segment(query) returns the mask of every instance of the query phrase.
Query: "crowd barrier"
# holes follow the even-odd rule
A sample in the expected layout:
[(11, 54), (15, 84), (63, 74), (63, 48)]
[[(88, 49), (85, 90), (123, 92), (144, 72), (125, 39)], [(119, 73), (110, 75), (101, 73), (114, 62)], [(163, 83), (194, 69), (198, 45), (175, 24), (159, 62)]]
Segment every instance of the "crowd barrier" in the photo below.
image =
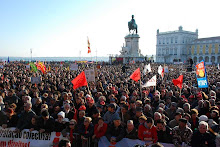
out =
[[(15, 128), (8, 128), (4, 129), (0, 127), (0, 147), (49, 147), (58, 147), (58, 144), (60, 140), (64, 138), (60, 132), (42, 133), (41, 133), (37, 131), (33, 131), (31, 132), (27, 129), (22, 130), (20, 133), (14, 133)], [(99, 142), (92, 142), (94, 146), (97, 146), (97, 143), (99, 147), (132, 147), (137, 144), (142, 145), (143, 145), (148, 142), (145, 142), (137, 139), (135, 140), (124, 138), (120, 141), (113, 145), (109, 142), (105, 136), (101, 138), (100, 138)], [(92, 146), (91, 145), (91, 140), (89, 139), (86, 141), (82, 141), (82, 146), (87, 147), (94, 147)], [(161, 143), (162, 144), (166, 147), (174, 147), (174, 145), (173, 144)], [(74, 132), (75, 139), (79, 138), (80, 136), (79, 134), (75, 133)], [(78, 147), (77, 140), (74, 144), (74, 146)]]

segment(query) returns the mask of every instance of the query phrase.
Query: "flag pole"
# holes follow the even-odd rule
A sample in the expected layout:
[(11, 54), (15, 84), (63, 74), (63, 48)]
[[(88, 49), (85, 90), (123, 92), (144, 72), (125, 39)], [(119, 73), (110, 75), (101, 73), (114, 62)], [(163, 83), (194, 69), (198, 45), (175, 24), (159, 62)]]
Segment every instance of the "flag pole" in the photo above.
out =
[[(141, 77), (139, 82), (140, 88), (141, 98), (142, 100), (142, 89), (141, 82), (142, 76), (143, 76), (141, 71), (140, 71), (141, 75)], [(141, 70), (141, 68), (139, 69)]]

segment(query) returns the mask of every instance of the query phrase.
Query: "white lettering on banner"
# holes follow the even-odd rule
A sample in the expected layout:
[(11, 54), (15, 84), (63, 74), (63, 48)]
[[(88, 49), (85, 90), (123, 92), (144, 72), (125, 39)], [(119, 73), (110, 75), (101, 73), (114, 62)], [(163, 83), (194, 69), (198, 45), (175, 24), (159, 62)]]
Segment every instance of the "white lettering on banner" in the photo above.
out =
[(207, 85), (207, 80), (199, 80), (198, 83), (198, 85), (204, 86)]
[(36, 147), (40, 146), (41, 147), (46, 147), (53, 146), (54, 143), (57, 143), (63, 138), (60, 132), (42, 133), (35, 131), (30, 132), (30, 131), (26, 129), (22, 131), (19, 133), (14, 133), (15, 128), (8, 128), (4, 129), (0, 127), (0, 147)]

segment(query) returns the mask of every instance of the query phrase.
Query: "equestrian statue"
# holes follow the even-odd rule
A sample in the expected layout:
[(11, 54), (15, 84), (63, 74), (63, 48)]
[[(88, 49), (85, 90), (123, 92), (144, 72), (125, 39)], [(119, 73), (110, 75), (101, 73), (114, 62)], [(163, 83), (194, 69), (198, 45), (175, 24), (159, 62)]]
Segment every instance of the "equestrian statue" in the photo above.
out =
[(131, 21), (128, 22), (129, 34), (131, 30), (136, 31), (136, 35), (138, 33), (137, 29), (137, 25), (134, 18), (134, 15), (132, 15), (132, 17)]

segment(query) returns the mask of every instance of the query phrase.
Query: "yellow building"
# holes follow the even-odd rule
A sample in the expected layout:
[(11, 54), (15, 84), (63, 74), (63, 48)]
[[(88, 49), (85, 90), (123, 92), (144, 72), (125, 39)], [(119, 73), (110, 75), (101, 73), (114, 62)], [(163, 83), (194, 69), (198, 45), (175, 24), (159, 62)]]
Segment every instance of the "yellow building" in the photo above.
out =
[(188, 51), (187, 49), (188, 56), (192, 58), (194, 62), (195, 63), (199, 62), (203, 60), (204, 60), (206, 64), (216, 64), (220, 63), (220, 36), (218, 37), (202, 38), (194, 40), (191, 44), (188, 45)]

